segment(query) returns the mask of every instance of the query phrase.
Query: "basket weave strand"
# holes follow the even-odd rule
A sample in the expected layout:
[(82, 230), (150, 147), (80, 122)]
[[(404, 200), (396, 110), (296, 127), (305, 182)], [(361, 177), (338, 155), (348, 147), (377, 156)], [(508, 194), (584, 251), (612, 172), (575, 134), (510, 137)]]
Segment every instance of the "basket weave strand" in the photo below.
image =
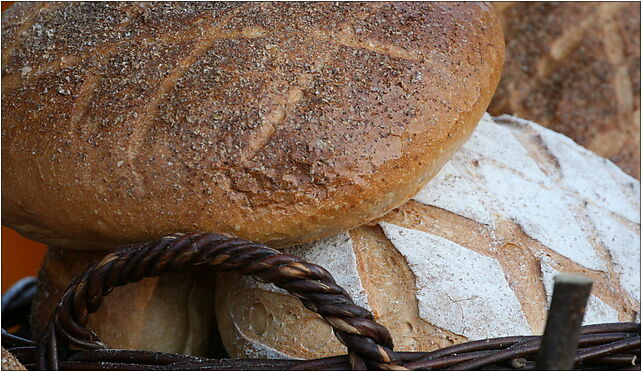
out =
[[(215, 359), (137, 350), (96, 349), (87, 351), (58, 349), (59, 367), (68, 370), (273, 370), (348, 370), (351, 366), (347, 355), (337, 356), (306, 361), (267, 359)], [(406, 368), (439, 370), (450, 369), (513, 370), (534, 370), (536, 366), (534, 360), (538, 353), (534, 344), (541, 342), (542, 336), (513, 336), (484, 340), (480, 340), (454, 345), (430, 352), (397, 352), (398, 364)], [(585, 326), (580, 329), (579, 349), (575, 358), (575, 369), (584, 370), (606, 369), (611, 370), (640, 370), (640, 324), (623, 322)], [(36, 369), (40, 357), (28, 329), (28, 323), (21, 305), (31, 306), (34, 286), (19, 282), (2, 296), (3, 305), (2, 310), (3, 325), (23, 334), (26, 338), (2, 330), (2, 344), (29, 369)], [(27, 278), (28, 283), (35, 284), (35, 278)]]
[(297, 257), (283, 254), (267, 246), (217, 234), (203, 233), (193, 233), (185, 235), (171, 235), (156, 242), (137, 245), (112, 253), (87, 269), (70, 284), (52, 315), (50, 323), (39, 344), (40, 368), (54, 370), (58, 368), (58, 349), (71, 346), (85, 350), (95, 350), (108, 348), (97, 335), (86, 328), (89, 315), (98, 310), (104, 299), (113, 288), (165, 273), (199, 266), (221, 271), (235, 270), (245, 275), (253, 275), (265, 282), (270, 282), (301, 299), (305, 307), (321, 315), (332, 327), (337, 337), (348, 349), (352, 369), (364, 369), (369, 366), (388, 369), (405, 369), (396, 364), (398, 358), (393, 349), (392, 339), (387, 329), (375, 322), (370, 311), (356, 305), (344, 289), (337, 285), (331, 274), (321, 267), (304, 261)]
[[(386, 348), (373, 340), (389, 339), (386, 329), (372, 322), (372, 314), (355, 305), (325, 270), (315, 265), (308, 264), (295, 257), (283, 255), (272, 249), (240, 240), (212, 234), (195, 234), (168, 237), (158, 242), (133, 246), (109, 255), (75, 279), (57, 309), (43, 338), (36, 342), (31, 341), (31, 333), (24, 310), (31, 307), (36, 278), (26, 278), (2, 295), (2, 344), (29, 369), (44, 368), (54, 366), (69, 370), (315, 370), (344, 370), (353, 368), (460, 370), (533, 370), (537, 367), (535, 362), (542, 336), (517, 336), (475, 341), (454, 345), (430, 352), (392, 352), (392, 342), (389, 349), (395, 360), (389, 364), (370, 360), (352, 351), (347, 355), (305, 361), (269, 359), (212, 359), (139, 350), (107, 349), (93, 333), (84, 328), (90, 313), (98, 309), (103, 299), (114, 287), (155, 275), (199, 265), (227, 270), (236, 269), (243, 273), (256, 275), (259, 279), (275, 282), (294, 293), (310, 308), (327, 315), (325, 319), (334, 324), (336, 334), (347, 344), (369, 340), (362, 348)], [(580, 329), (579, 348), (574, 359), (575, 369), (640, 370), (640, 323), (610, 323), (585, 326)], [(346, 333), (344, 329), (354, 328), (362, 334)], [(13, 335), (5, 330), (13, 328)], [(276, 269), (281, 266), (289, 266), (284, 269)], [(291, 273), (283, 276), (283, 271)], [(344, 318), (351, 314), (357, 316)]]

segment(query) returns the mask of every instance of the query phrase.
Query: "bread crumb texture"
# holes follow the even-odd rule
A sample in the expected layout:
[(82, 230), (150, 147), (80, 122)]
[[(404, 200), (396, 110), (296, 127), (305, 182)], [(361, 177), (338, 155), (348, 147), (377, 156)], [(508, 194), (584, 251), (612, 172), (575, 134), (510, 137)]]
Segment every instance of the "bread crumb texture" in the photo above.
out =
[(6, 371), (7, 370), (22, 370), (26, 371), (27, 370), (12, 354), (2, 347), (1, 353), (2, 357), (1, 362), (2, 370)]
[[(583, 324), (634, 320), (639, 317), (640, 303), (640, 183), (611, 162), (581, 147), (568, 138), (532, 122), (509, 116), (494, 118), (486, 114), (471, 137), (432, 181), (407, 203), (378, 220), (343, 234), (287, 250), (328, 269), (360, 305), (370, 309), (378, 320), (391, 331), (397, 350), (426, 351), (469, 340), (515, 335), (541, 334), (544, 330), (547, 307), (552, 295), (553, 276), (560, 272), (578, 273), (591, 278), (594, 283)], [(272, 286), (225, 274), (217, 285), (217, 316), (224, 343), (234, 357), (243, 357), (246, 343), (259, 344), (292, 357), (307, 358), (345, 353), (345, 348), (333, 338), (327, 324), (322, 337), (310, 329), (321, 329), (321, 318), (305, 309), (297, 300)], [(253, 334), (248, 303), (261, 306), (263, 317), (271, 320), (266, 331)]]

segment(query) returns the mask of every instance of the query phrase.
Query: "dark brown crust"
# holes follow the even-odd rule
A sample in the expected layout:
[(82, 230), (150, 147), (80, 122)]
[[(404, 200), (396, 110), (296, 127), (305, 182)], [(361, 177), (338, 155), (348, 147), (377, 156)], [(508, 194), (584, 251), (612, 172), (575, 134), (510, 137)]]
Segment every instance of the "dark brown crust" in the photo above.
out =
[(23, 32), (6, 32), (2, 78), (2, 221), (34, 239), (61, 246), (88, 247), (151, 240), (171, 232), (195, 230), (229, 232), (248, 239), (282, 246), (311, 240), (360, 225), (402, 204), (430, 179), (469, 135), (485, 110), (499, 78), (503, 55), (502, 33), (492, 10), (487, 4), (425, 3), (110, 3), (53, 3), (32, 17), (32, 11), (8, 10), (2, 26), (31, 23)]
[(537, 122), (570, 137), (582, 145), (614, 162), (630, 175), (640, 180), (640, 4), (635, 2), (607, 2), (595, 3), (573, 2), (554, 3), (542, 2), (495, 3), (506, 36), (506, 62), (502, 79), (489, 109), (492, 115), (512, 114)]

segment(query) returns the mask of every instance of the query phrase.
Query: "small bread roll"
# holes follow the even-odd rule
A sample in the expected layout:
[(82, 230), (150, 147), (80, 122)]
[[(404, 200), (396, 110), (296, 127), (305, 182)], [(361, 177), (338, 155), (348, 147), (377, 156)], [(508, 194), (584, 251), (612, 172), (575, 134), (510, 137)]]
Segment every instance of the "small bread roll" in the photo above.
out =
[[(167, 274), (154, 278), (146, 278), (139, 282), (116, 288), (107, 296), (97, 312), (89, 315), (87, 328), (95, 332), (105, 344), (112, 348), (147, 350), (202, 356), (206, 356), (217, 340), (213, 298), (215, 277), (213, 273), (192, 270), (188, 272)], [(38, 288), (32, 305), (31, 324), (34, 334), (37, 338), (47, 325), (54, 309), (62, 297), (68, 285), (75, 276), (83, 272), (87, 266), (103, 258), (108, 253), (101, 251), (82, 251), (68, 250), (50, 247), (47, 251), (38, 279)]]
[(3, 371), (10, 370), (21, 370), (26, 371), (27, 369), (9, 352), (2, 347), (1, 350), (1, 366)]
[(494, 115), (511, 114), (534, 121), (570, 137), (581, 145), (613, 161), (626, 172), (640, 180), (640, 2), (498, 2), (493, 4), (503, 25), (506, 42), (506, 60), (501, 81), (488, 111)]
[[(518, 335), (541, 334), (544, 328), (554, 275), (559, 272), (579, 273), (594, 280), (593, 288), (584, 320), (584, 324), (635, 320), (640, 310), (640, 183), (610, 162), (581, 147), (566, 137), (531, 122), (508, 116), (493, 119), (485, 115), (470, 139), (437, 176), (410, 201), (374, 223), (286, 251), (327, 268), (359, 305), (371, 309), (376, 320), (387, 327), (399, 351), (428, 351), (469, 340)], [(224, 345), (232, 357), (279, 357), (314, 358), (346, 353), (322, 318), (305, 309), (297, 299), (272, 286), (226, 273), (218, 277), (216, 300), (217, 320)]]
[(203, 231), (226, 233), (276, 246), (305, 242), (353, 228), (403, 204), (425, 184), (468, 137), (485, 110), (498, 82), (503, 60), (503, 37), (492, 7), (479, 3), (357, 3), (129, 2), (17, 3), (2, 15), (2, 222), (28, 237), (56, 246), (84, 249), (155, 240), (174, 232)]

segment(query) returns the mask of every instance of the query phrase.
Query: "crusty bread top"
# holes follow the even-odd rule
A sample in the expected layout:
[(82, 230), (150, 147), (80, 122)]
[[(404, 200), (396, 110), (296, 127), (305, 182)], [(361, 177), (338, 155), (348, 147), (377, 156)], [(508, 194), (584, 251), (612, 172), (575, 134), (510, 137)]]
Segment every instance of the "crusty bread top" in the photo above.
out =
[(485, 4), (392, 3), (94, 3), (17, 4), (3, 14), (2, 109), (2, 221), (34, 239), (62, 246), (84, 247), (88, 244), (112, 244), (153, 239), (175, 231), (204, 230), (233, 233), (245, 238), (280, 245), (302, 242), (354, 227), (403, 203), (425, 183), (468, 136), (486, 108), (498, 80), (503, 58), (503, 38), (492, 8)]

